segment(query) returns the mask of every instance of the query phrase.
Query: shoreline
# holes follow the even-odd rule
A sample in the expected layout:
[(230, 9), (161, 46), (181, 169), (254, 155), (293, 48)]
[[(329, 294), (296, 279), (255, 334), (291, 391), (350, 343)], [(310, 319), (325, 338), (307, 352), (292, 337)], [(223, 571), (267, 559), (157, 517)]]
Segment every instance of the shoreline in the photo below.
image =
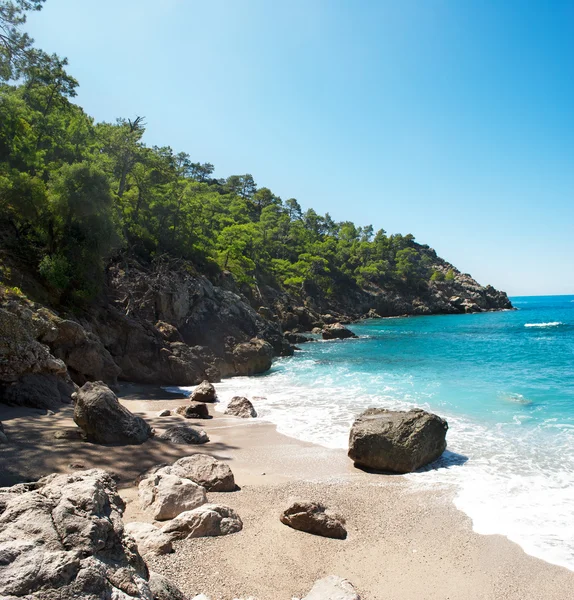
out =
[[(204, 428), (212, 440), (203, 446), (175, 446), (152, 439), (140, 446), (103, 447), (76, 440), (54, 440), (54, 431), (73, 425), (70, 406), (52, 416), (28, 409), (0, 407), (0, 419), (5, 425), (10, 444), (0, 448), (0, 459), (13, 470), (33, 476), (74, 470), (69, 466), (81, 464), (85, 468), (100, 467), (116, 473), (121, 494), (127, 504), (123, 521), (150, 520), (139, 510), (134, 479), (153, 464), (173, 461), (192, 452), (208, 453), (230, 464), (241, 491), (226, 493), (208, 493), (208, 500), (235, 508), (245, 523), (243, 531), (218, 538), (202, 538), (175, 542), (175, 553), (149, 560), (150, 568), (172, 578), (189, 595), (205, 593), (213, 600), (229, 600), (239, 595), (254, 596), (261, 600), (277, 600), (303, 596), (316, 579), (332, 573), (349, 579), (364, 599), (502, 599), (565, 599), (574, 585), (574, 572), (527, 555), (518, 545), (499, 535), (483, 535), (473, 532), (471, 520), (454, 506), (451, 493), (445, 490), (422, 490), (404, 477), (371, 474), (354, 468), (345, 451), (331, 449), (280, 434), (272, 423), (226, 416), (209, 406), (212, 419), (199, 421), (175, 416), (159, 418), (157, 412), (182, 405), (182, 399), (152, 387), (124, 386), (121, 403), (147, 420), (158, 430), (178, 422)], [(293, 496), (322, 501), (331, 509), (346, 516), (349, 535), (346, 541), (325, 539), (289, 529), (279, 522), (278, 515)]]

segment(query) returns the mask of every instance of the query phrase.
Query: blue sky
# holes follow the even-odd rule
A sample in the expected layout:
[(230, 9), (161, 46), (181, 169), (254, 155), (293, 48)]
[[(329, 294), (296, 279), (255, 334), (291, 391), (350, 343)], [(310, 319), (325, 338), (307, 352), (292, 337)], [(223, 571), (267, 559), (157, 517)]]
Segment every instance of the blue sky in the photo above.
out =
[(69, 57), (71, 73), (81, 82), (77, 101), (98, 120), (145, 115), (147, 144), (169, 145), (199, 161), (214, 163), (217, 177), (250, 172), (260, 186), (266, 186), (285, 199), (295, 196), (304, 208), (394, 232), (411, 233), (483, 284), (490, 283), (513, 294), (574, 293), (574, 1), (420, 0), (416, 1), (266, 0), (47, 0), (44, 10), (29, 17), (28, 29), (42, 49)]

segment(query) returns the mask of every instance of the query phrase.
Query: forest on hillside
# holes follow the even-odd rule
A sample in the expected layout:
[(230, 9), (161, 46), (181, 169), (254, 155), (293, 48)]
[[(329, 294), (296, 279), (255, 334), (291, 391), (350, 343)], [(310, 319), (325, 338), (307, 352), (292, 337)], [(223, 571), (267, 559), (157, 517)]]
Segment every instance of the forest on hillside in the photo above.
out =
[(148, 146), (144, 140), (146, 122), (143, 116), (123, 116), (110, 123), (98, 123), (73, 101), (79, 84), (67, 70), (67, 59), (37, 49), (23, 29), (28, 10), (41, 10), (44, 0), (1, 0), (0, 5), (0, 243), (29, 263), (64, 304), (83, 304), (95, 298), (102, 286), (107, 263), (116, 256), (127, 255), (145, 263), (164, 255), (183, 258), (207, 275), (229, 270), (240, 284), (252, 286), (261, 281), (295, 293), (311, 280), (329, 297), (351, 286), (404, 287), (423, 290), (429, 280), (454, 279), (453, 271), (433, 268), (433, 252), (415, 242), (412, 235), (388, 234), (382, 229), (375, 231), (371, 225), (358, 226), (350, 221), (339, 222), (310, 208), (303, 210), (296, 198), (283, 199), (266, 187), (260, 187), (249, 173), (217, 179), (213, 165), (169, 146)]

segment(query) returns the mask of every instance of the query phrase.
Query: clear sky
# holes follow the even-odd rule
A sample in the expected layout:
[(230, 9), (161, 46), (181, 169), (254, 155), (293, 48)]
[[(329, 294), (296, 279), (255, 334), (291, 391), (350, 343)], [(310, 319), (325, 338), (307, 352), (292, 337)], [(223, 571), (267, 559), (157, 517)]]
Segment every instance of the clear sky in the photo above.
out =
[(99, 121), (144, 115), (148, 124), (145, 141), (188, 152), (193, 160), (214, 163), (218, 177), (251, 172), (259, 186), (267, 186), (283, 198), (296, 197), (304, 209), (311, 207), (338, 220), (350, 220), (394, 233), (410, 233), (483, 284), (490, 283), (513, 294), (574, 294), (574, 0), (344, 0), (47, 0), (44, 10), (29, 17), (28, 29), (42, 49), (69, 57), (71, 73), (81, 82), (77, 101)]

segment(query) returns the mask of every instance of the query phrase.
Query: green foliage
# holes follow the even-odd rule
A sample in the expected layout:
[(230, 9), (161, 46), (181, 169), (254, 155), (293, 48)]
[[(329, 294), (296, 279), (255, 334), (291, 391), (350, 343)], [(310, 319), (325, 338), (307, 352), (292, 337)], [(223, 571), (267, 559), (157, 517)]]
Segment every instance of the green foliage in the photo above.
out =
[(455, 278), (455, 274), (452, 268), (450, 269), (449, 269), (445, 277), (445, 280), (448, 281), (454, 281)]
[[(337, 222), (328, 214), (322, 215), (310, 208), (304, 211), (294, 197), (284, 201), (268, 188), (257, 186), (252, 174), (232, 175), (223, 180), (215, 178), (212, 163), (195, 161), (187, 154), (165, 146), (148, 147), (144, 142), (146, 124), (143, 116), (96, 124), (73, 102), (78, 82), (66, 72), (67, 60), (32, 49), (32, 40), (19, 31), (25, 20), (25, 11), (41, 9), (42, 0), (0, 0), (0, 27), (9, 33), (0, 39), (0, 72), (6, 81), (18, 77), (18, 85), (0, 84), (0, 222), (15, 232), (19, 247), (35, 258), (39, 273), (62, 295), (62, 302), (85, 302), (99, 292), (107, 259), (119, 248), (145, 261), (164, 254), (185, 258), (207, 273), (228, 269), (241, 284), (271, 283), (304, 294), (311, 285), (327, 294), (344, 293), (351, 286), (412, 286), (418, 290), (427, 280), (439, 281), (443, 272), (432, 269), (431, 250), (416, 243), (412, 235), (388, 235), (384, 230), (374, 231), (371, 225), (359, 226), (349, 221)], [(445, 279), (455, 278), (451, 271)]]
[(445, 275), (442, 271), (436, 270), (434, 270), (431, 276), (431, 281), (444, 281), (445, 279)]

